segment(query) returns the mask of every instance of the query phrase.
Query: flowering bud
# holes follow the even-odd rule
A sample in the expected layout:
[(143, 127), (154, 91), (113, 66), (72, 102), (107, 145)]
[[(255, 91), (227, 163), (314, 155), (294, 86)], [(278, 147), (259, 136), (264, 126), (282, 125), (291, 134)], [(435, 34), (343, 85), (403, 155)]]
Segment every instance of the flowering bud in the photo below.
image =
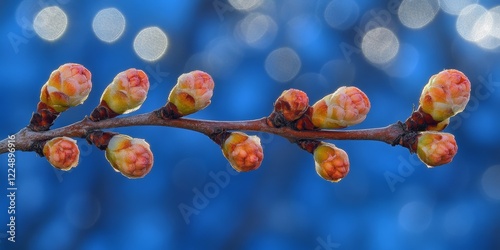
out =
[(276, 101), (274, 105), (274, 112), (278, 112), (282, 114), (286, 121), (294, 121), (298, 119), (305, 113), (309, 106), (309, 100), (307, 94), (300, 90), (294, 89), (291, 89), (284, 91)]
[(263, 158), (263, 150), (260, 142), (260, 138), (256, 136), (249, 136), (243, 133), (239, 132), (232, 132), (226, 140), (221, 145), (223, 153), (225, 157), (229, 162), (234, 169), (239, 172), (245, 172), (257, 169), (261, 165)]
[(348, 174), (350, 165), (347, 153), (343, 150), (330, 143), (321, 142), (321, 143), (313, 152), (315, 163), (316, 173), (326, 180), (334, 182), (338, 182)]
[(101, 98), (101, 102), (105, 102), (112, 111), (118, 114), (126, 114), (139, 109), (146, 99), (150, 84), (147, 76), (144, 71), (131, 68), (116, 75), (112, 83), (110, 83), (104, 91)]
[(452, 134), (440, 132), (432, 132), (421, 132), (418, 137), (417, 146), (417, 152), (419, 159), (430, 167), (442, 165), (451, 162), (453, 158), (456, 154), (458, 149), (454, 136)]
[(87, 98), (92, 88), (91, 77), (91, 73), (82, 65), (74, 63), (68, 63), (62, 65), (56, 70), (52, 72), (48, 80), (42, 87), (40, 98), (40, 101), (53, 109), (57, 112), (62, 112), (71, 107), (76, 106), (84, 102)]
[(119, 134), (112, 137), (106, 149), (106, 158), (117, 172), (121, 172), (125, 176), (129, 178), (141, 178), (150, 172), (154, 161), (153, 155), (150, 149), (150, 145), (143, 139), (132, 138), (126, 135)]
[(203, 109), (209, 105), (213, 94), (214, 82), (212, 78), (209, 74), (202, 71), (198, 70), (183, 74), (178, 78), (177, 83), (171, 91), (167, 102), (174, 105), (178, 116), (183, 116), (191, 114)]
[(465, 108), (470, 98), (471, 84), (467, 77), (462, 72), (452, 69), (445, 70), (431, 77), (424, 88), (420, 97), (420, 108), (426, 113), (432, 116), (433, 119), (437, 122), (443, 121), (463, 111)]
[(56, 137), (46, 142), (43, 148), (43, 154), (53, 167), (66, 171), (78, 165), (80, 152), (77, 144), (76, 140), (72, 139), (68, 137)]
[(365, 120), (366, 116), (370, 109), (370, 102), (366, 94), (356, 87), (348, 87), (342, 86), (333, 93), (324, 97), (324, 98), (315, 103), (312, 107), (313, 108), (312, 121), (315, 126), (319, 128), (329, 129), (344, 128), (348, 126), (355, 125)]

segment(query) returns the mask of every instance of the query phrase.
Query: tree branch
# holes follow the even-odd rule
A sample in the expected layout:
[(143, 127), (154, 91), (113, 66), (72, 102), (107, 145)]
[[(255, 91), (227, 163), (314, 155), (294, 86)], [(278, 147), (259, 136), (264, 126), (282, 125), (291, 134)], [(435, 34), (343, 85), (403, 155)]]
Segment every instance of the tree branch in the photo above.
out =
[[(393, 145), (400, 144), (399, 139), (406, 132), (400, 122), (381, 128), (377, 128), (357, 130), (309, 130), (299, 131), (291, 129), (287, 127), (277, 128), (268, 125), (266, 117), (254, 120), (238, 121), (217, 121), (190, 119), (185, 118), (173, 119), (160, 119), (154, 111), (149, 113), (126, 117), (108, 119), (97, 122), (92, 121), (86, 117), (83, 120), (61, 128), (38, 132), (32, 131), (26, 128), (21, 129), (15, 136), (15, 147), (16, 151), (33, 151), (33, 144), (38, 141), (42, 141), (62, 136), (72, 137), (85, 138), (89, 132), (97, 130), (133, 126), (160, 126), (181, 128), (199, 132), (208, 136), (225, 131), (259, 131), (277, 135), (286, 138), (292, 142), (305, 139), (326, 140), (370, 140), (381, 141)], [(0, 140), (0, 154), (8, 153), (8, 139)]]

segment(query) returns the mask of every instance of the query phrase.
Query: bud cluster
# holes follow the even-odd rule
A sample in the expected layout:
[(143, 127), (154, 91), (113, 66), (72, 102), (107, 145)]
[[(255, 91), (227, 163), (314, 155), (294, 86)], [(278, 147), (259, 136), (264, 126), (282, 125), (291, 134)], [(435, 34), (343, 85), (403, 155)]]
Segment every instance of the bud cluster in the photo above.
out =
[[(90, 72), (80, 64), (70, 63), (61, 66), (51, 74), (47, 83), (43, 85), (37, 111), (33, 116), (28, 128), (34, 131), (43, 131), (48, 130), (60, 113), (85, 101), (89, 95), (92, 85)], [(154, 158), (148, 143), (144, 140), (112, 132), (93, 130), (86, 134), (87, 141), (105, 152), (105, 157), (114, 169), (129, 178), (142, 178), (152, 169)], [(97, 122), (132, 112), (140, 108), (146, 99), (150, 85), (147, 74), (141, 70), (131, 68), (117, 74), (112, 81), (105, 89), (101, 97), (99, 105), (94, 109), (89, 117), (90, 121)], [(178, 79), (177, 83), (171, 91), (166, 105), (155, 113), (164, 119), (174, 119), (191, 114), (203, 109), (209, 105), (213, 94), (214, 84), (212, 77), (207, 73), (197, 70), (181, 75)], [(232, 152), (225, 154), (235, 168), (241, 171), (248, 171), (260, 167), (263, 156), (259, 138), (246, 136), (242, 141), (243, 135), (235, 132), (233, 136), (229, 136), (225, 147)], [(67, 137), (56, 137), (51, 140), (34, 142), (33, 149), (45, 157), (55, 167), (62, 170), (68, 170), (78, 165), (79, 151), (76, 141)]]
[[(353, 86), (342, 86), (314, 103), (311, 107), (307, 93), (297, 89), (284, 90), (274, 103), (274, 109), (269, 116), (258, 121), (258, 128), (246, 126), (238, 127), (250, 130), (258, 130), (263, 127), (272, 132), (279, 128), (284, 129), (278, 133), (313, 155), (315, 169), (318, 175), (328, 181), (337, 182), (345, 178), (349, 171), (350, 165), (347, 153), (333, 144), (317, 140), (313, 138), (330, 138), (321, 136), (322, 130), (340, 129), (359, 124), (365, 120), (371, 107), (370, 100), (364, 92)], [(421, 95), (418, 109), (412, 113), (405, 123), (397, 122), (398, 128), (403, 131), (395, 135), (383, 135), (390, 138), (396, 138), (393, 143), (407, 147), (431, 168), (451, 162), (458, 149), (454, 136), (448, 133), (441, 132), (450, 122), (450, 118), (464, 110), (470, 97), (470, 82), (462, 72), (455, 70), (444, 70), (430, 78)], [(141, 178), (147, 175), (153, 167), (154, 157), (150, 146), (144, 139), (136, 138), (114, 132), (101, 131), (98, 122), (138, 110), (146, 100), (150, 85), (148, 77), (144, 71), (131, 68), (117, 74), (101, 95), (99, 104), (83, 122), (92, 124), (82, 137), (98, 148), (105, 151), (105, 157), (114, 170), (129, 178)], [(205, 72), (197, 70), (180, 75), (169, 94), (166, 104), (146, 117), (156, 123), (168, 123), (193, 122), (188, 127), (207, 135), (221, 147), (223, 155), (237, 172), (245, 172), (258, 169), (264, 160), (263, 149), (259, 137), (251, 136), (239, 131), (226, 131), (229, 122), (220, 123), (221, 127), (211, 127), (206, 129), (193, 129), (203, 122), (180, 118), (204, 109), (210, 104), (215, 84), (211, 76)], [(61, 66), (51, 74), (48, 81), (43, 85), (37, 109), (27, 128), (36, 132), (48, 130), (60, 113), (80, 104), (86, 100), (92, 87), (91, 73), (80, 64), (70, 63)], [(44, 156), (56, 169), (67, 170), (77, 166), (79, 159), (79, 149), (75, 140), (67, 137), (56, 137), (50, 140), (37, 141), (31, 146), (33, 150)], [(284, 135), (283, 131), (290, 132), (293, 136)], [(341, 133), (336, 130), (325, 133)], [(108, 122), (124, 121), (117, 119)], [(101, 128), (110, 127), (109, 123)], [(308, 135), (302, 137), (301, 132)]]
[[(283, 92), (274, 103), (274, 109), (267, 119), (267, 125), (275, 127), (286, 127), (297, 130), (340, 129), (355, 125), (364, 121), (370, 109), (370, 101), (366, 94), (358, 88), (353, 86), (342, 86), (332, 93), (324, 97), (311, 106), (308, 105), (309, 100), (306, 94), (302, 91), (295, 89), (290, 89)], [(332, 144), (313, 140), (300, 140), (296, 142), (299, 147), (313, 154), (317, 173), (323, 178), (329, 181), (337, 182), (346, 176), (349, 170), (349, 160), (346, 152)]]
[(419, 100), (419, 106), (405, 122), (407, 132), (413, 135), (409, 137), (405, 143), (412, 152), (416, 152), (420, 160), (430, 167), (439, 166), (451, 162), (458, 149), (454, 136), (448, 133), (438, 132), (445, 129), (450, 122), (451, 118), (464, 110), (470, 98), (471, 84), (468, 78), (460, 71), (452, 69), (442, 71), (435, 75), (431, 76), (428, 82), (424, 87)]

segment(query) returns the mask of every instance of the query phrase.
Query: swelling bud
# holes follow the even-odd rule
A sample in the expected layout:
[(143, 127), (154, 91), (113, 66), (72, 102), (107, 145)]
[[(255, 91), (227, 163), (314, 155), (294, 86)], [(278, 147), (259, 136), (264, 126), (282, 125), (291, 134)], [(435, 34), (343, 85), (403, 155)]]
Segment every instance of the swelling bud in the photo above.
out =
[(46, 142), (43, 148), (43, 154), (52, 166), (61, 170), (67, 171), (74, 167), (78, 166), (80, 152), (77, 144), (76, 140), (66, 137), (56, 137)]
[(40, 102), (42, 102), (57, 112), (62, 112), (68, 109), (68, 108), (76, 106), (84, 102), (87, 98), (92, 88), (91, 75), (90, 71), (80, 64), (72, 63), (62, 64), (57, 70), (52, 72), (48, 80), (42, 87), (40, 98)]
[(33, 113), (28, 128), (34, 131), (45, 131), (50, 128), (61, 112), (78, 105), (84, 102), (87, 98), (92, 88), (91, 73), (86, 68), (79, 64), (73, 63), (69, 63), (62, 65), (56, 70), (52, 72), (48, 80), (42, 87), (40, 97), (40, 101), (37, 106), (37, 111)]
[(342, 86), (333, 93), (324, 97), (313, 105), (312, 122), (317, 128), (326, 129), (337, 129), (358, 124), (365, 120), (366, 116), (370, 109), (370, 102), (366, 94), (356, 87), (348, 87)]
[(113, 168), (118, 172), (129, 178), (141, 178), (148, 174), (152, 168), (154, 160), (153, 155), (150, 149), (150, 145), (145, 140), (134, 138), (126, 135), (118, 134), (111, 138), (107, 146), (105, 153), (106, 158)]
[(317, 174), (327, 181), (337, 182), (344, 178), (348, 174), (350, 165), (349, 160), (347, 153), (343, 150), (330, 143), (321, 142), (321, 144), (314, 150), (313, 155), (315, 163), (315, 167)]
[(121, 114), (124, 114), (132, 112), (140, 108), (144, 101), (146, 100), (148, 91), (150, 86), (148, 78), (144, 71), (131, 68), (116, 75), (112, 82), (107, 86), (102, 95), (99, 106), (95, 108), (90, 117), (91, 120), (96, 121), (102, 120), (115, 117)]
[(431, 116), (437, 122), (443, 121), (463, 111), (465, 108), (470, 98), (471, 84), (468, 78), (460, 71), (453, 69), (449, 69), (440, 72), (430, 78), (428, 83), (425, 86), (420, 97), (419, 104), (420, 102), (420, 109)]
[(171, 91), (168, 98), (167, 106), (171, 105), (170, 109), (175, 113), (173, 116), (178, 117), (189, 115), (205, 108), (210, 104), (213, 93), (214, 86), (214, 82), (211, 76), (205, 72), (197, 70), (183, 74), (179, 77), (177, 83)]
[(260, 138), (256, 136), (249, 136), (246, 134), (239, 132), (232, 132), (221, 145), (222, 150), (225, 157), (229, 162), (234, 169), (239, 172), (245, 172), (253, 170), (259, 168), (263, 160), (263, 149), (260, 142)]
[(294, 121), (302, 117), (309, 107), (309, 99), (306, 93), (300, 90), (294, 89), (290, 89), (283, 92), (274, 103), (274, 110), (268, 118), (268, 122), (275, 127), (280, 127), (285, 126)]
[(427, 132), (422, 132), (418, 135), (417, 140), (417, 154), (420, 160), (425, 163), (429, 167), (433, 167), (442, 165), (451, 162), (453, 158), (457, 153), (458, 147), (456, 143), (455, 138), (452, 134), (441, 132), (433, 132), (429, 131)]

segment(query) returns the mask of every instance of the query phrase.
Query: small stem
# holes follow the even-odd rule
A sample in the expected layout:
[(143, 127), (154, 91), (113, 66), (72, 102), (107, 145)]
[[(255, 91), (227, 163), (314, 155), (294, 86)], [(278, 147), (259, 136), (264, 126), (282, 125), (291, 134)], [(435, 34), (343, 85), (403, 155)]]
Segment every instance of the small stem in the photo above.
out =
[[(381, 141), (393, 145), (400, 144), (397, 140), (406, 132), (400, 122), (382, 128), (378, 128), (355, 130), (308, 130), (298, 131), (287, 127), (277, 128), (268, 125), (267, 118), (263, 118), (254, 120), (238, 121), (220, 121), (200, 120), (183, 118), (175, 119), (162, 119), (154, 112), (126, 117), (115, 118), (94, 122), (85, 117), (83, 120), (61, 128), (46, 131), (36, 132), (24, 128), (15, 134), (15, 143), (16, 151), (32, 151), (31, 147), (33, 143), (62, 136), (84, 138), (92, 131), (113, 128), (135, 126), (160, 126), (181, 128), (199, 132), (208, 136), (221, 131), (259, 131), (278, 135), (293, 141), (304, 139), (319, 140), (370, 140)], [(0, 154), (8, 153), (8, 139), (0, 140)]]

